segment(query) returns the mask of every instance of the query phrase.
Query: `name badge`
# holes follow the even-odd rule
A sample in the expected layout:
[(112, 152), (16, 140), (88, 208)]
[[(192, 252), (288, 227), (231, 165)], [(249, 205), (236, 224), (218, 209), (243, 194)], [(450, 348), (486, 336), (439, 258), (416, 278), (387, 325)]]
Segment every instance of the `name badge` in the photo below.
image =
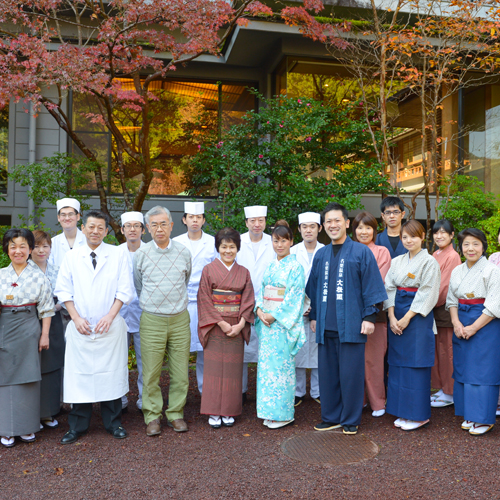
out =
[(14, 298), (14, 296), (9, 294), (10, 295), (6, 295), (6, 300), (13, 300)]
[(407, 275), (410, 279), (414, 279), (415, 277), (415, 275), (411, 273), (408, 273)]
[(466, 296), (468, 299), (471, 299), (475, 297), (475, 294), (473, 293), (467, 293)]

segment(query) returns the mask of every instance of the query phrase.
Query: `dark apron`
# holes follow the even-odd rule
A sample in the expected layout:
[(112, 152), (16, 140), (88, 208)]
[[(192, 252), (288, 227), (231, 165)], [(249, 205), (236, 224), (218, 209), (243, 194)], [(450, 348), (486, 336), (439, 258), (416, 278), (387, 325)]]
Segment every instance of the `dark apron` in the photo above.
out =
[[(453, 377), (455, 381), (465, 384), (480, 385), (500, 385), (500, 319), (495, 318), (487, 325), (480, 329), (477, 333), (467, 340), (458, 338), (453, 334), (453, 364), (454, 368)], [(458, 313), (459, 319), (463, 326), (470, 326), (481, 316), (484, 305), (480, 303), (472, 303), (482, 299), (463, 300), (458, 306)]]
[[(434, 319), (432, 312), (424, 318), (420, 313), (412, 318), (402, 335), (396, 335), (389, 329), (388, 363), (393, 366), (417, 368), (430, 367), (434, 366), (435, 350), (435, 342), (433, 330)], [(395, 317), (399, 320), (409, 311), (417, 289), (397, 289), (395, 303)]]
[(60, 311), (57, 311), (51, 320), (49, 336), (49, 350), (42, 350), (41, 357), (41, 374), (50, 373), (63, 367), (64, 365), (65, 344), (63, 323)]
[(434, 308), (433, 313), (434, 311), (434, 317), (437, 327), (442, 328), (452, 328), (453, 326), (451, 319), (451, 316), (448, 310), (447, 312), (444, 304), (442, 306)]
[(41, 381), (40, 355), (38, 349), (41, 331), (36, 309), (36, 304), (14, 307), (8, 307), (2, 306), (0, 317), (0, 386), (7, 386)]

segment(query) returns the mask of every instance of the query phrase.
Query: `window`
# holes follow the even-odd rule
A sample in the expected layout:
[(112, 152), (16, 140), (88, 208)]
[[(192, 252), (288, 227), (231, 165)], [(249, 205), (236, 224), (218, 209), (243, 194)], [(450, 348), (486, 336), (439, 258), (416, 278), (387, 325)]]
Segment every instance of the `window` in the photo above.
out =
[[(187, 159), (198, 151), (198, 145), (206, 139), (216, 140), (222, 130), (238, 122), (247, 111), (255, 108), (256, 98), (248, 89), (256, 84), (218, 82), (183, 81), (166, 79), (152, 82), (150, 89), (156, 99), (151, 101), (149, 145), (153, 178), (149, 190), (149, 195), (183, 195), (186, 187)], [(85, 114), (96, 112), (96, 104), (86, 96), (79, 96), (75, 95), (73, 99), (73, 123), (76, 130), (102, 162), (108, 166), (106, 179), (108, 192), (115, 193), (122, 192), (115, 173), (117, 169), (117, 151), (116, 144), (110, 133), (103, 126), (91, 123)], [(117, 108), (114, 113), (115, 121), (128, 144), (137, 151), (141, 152), (143, 147), (141, 143), (142, 113), (129, 108)], [(141, 164), (125, 153), (124, 158), (125, 177), (132, 187), (139, 185), (141, 176)], [(124, 90), (132, 90), (133, 82), (129, 79), (118, 79)], [(74, 145), (73, 151), (78, 153)]]

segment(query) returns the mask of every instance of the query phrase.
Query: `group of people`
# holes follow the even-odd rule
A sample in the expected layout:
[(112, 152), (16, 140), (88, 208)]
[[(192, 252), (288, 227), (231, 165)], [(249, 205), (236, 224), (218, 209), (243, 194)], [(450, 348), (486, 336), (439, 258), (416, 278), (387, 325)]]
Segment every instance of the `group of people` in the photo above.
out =
[[(62, 401), (71, 405), (67, 430), (60, 443), (73, 443), (89, 430), (93, 403), (100, 403), (104, 428), (117, 440), (128, 436), (120, 420), (129, 403), (128, 346), (133, 338), (138, 370), (138, 408), (143, 412), (147, 436), (160, 435), (164, 403), (159, 382), (166, 351), (168, 354), (169, 383), (166, 422), (176, 433), (189, 430), (183, 415), (189, 384), (189, 355), (196, 351), (196, 379), (201, 398), (201, 410), (212, 428), (232, 427), (244, 404), (248, 387), (248, 363), (257, 363), (257, 415), (269, 429), (278, 429), (294, 422), (294, 410), (306, 396), (306, 372), (310, 369), (310, 397), (321, 405), (322, 421), (313, 427), (320, 432), (342, 427), (345, 434), (357, 434), (363, 408), (369, 404), (374, 416), (395, 415), (395, 426), (408, 432), (428, 425), (432, 408), (454, 404), (456, 414), (465, 417), (461, 427), (474, 436), (489, 432), (495, 423), (500, 385), (500, 299), (500, 253), (486, 259), (487, 243), (485, 235), (477, 229), (465, 229), (457, 237), (464, 264), (453, 246), (455, 234), (451, 221), (439, 220), (432, 229), (437, 249), (432, 256), (423, 247), (426, 231), (416, 219), (403, 222), (406, 207), (398, 197), (387, 197), (381, 203), (381, 216), (387, 228), (379, 235), (376, 217), (364, 210), (352, 220), (352, 238), (347, 234), (351, 224), (344, 206), (331, 202), (322, 213), (305, 212), (297, 217), (302, 242), (294, 246), (294, 234), (285, 220), (277, 221), (267, 235), (267, 206), (244, 207), (247, 232), (241, 235), (231, 227), (220, 230), (214, 237), (204, 233), (204, 202), (186, 202), (182, 221), (188, 231), (172, 239), (173, 220), (169, 210), (159, 205), (145, 213), (128, 212), (121, 215), (121, 230), (126, 241), (120, 247), (103, 243), (108, 231), (108, 215), (94, 209), (83, 216), (80, 231), (80, 203), (69, 197), (57, 201), (57, 216), (63, 232), (52, 239), (47, 232), (12, 228), (5, 233), (2, 246), (12, 263), (0, 271), (0, 433), (2, 446), (13, 447), (17, 439), (32, 443), (41, 428), (55, 428)], [(317, 240), (323, 227), (332, 244), (324, 245)], [(153, 239), (147, 244), (141, 240), (147, 229)], [(431, 387), (439, 390), (431, 396)]]

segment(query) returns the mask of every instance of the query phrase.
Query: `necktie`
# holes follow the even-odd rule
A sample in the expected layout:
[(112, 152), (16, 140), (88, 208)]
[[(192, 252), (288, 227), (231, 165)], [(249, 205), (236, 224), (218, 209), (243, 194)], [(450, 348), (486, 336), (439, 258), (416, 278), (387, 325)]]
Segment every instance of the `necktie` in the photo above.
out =
[(96, 267), (96, 254), (93, 252), (92, 251), (90, 255), (92, 259), (92, 263), (94, 270)]

